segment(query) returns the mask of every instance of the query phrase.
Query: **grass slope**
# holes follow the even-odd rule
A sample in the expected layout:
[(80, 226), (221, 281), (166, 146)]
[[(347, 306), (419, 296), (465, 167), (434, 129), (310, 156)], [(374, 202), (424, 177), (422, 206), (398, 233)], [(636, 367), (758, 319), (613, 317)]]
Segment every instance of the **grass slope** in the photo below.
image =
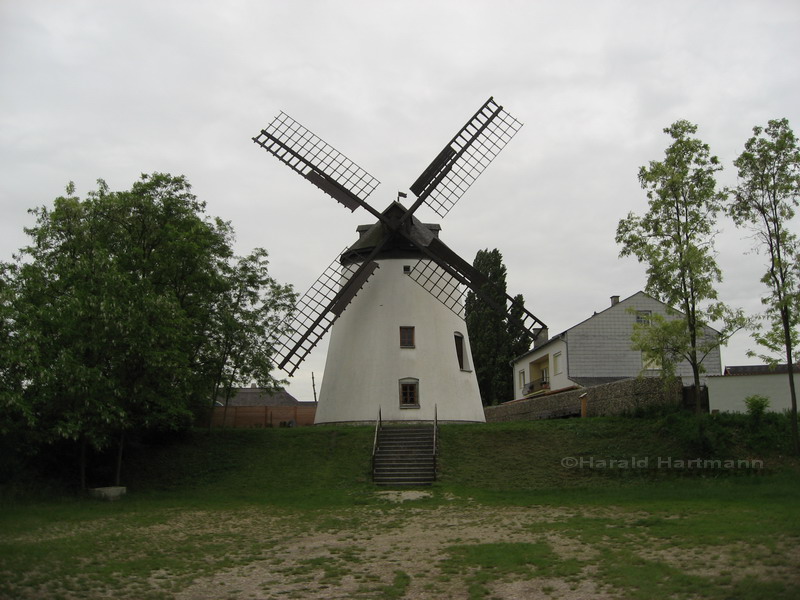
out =
[[(783, 456), (784, 423), (779, 418), (757, 427), (745, 419), (707, 419), (670, 415), (651, 419), (617, 418), (441, 427), (440, 479), (426, 498), (398, 505), (378, 494), (368, 478), (373, 432), (371, 427), (326, 427), (299, 429), (196, 431), (170, 441), (137, 446), (128, 453), (124, 475), (130, 494), (115, 504), (67, 496), (45, 501), (6, 498), (0, 510), (0, 598), (154, 598), (442, 598), (604, 598), (744, 599), (800, 597), (800, 509), (800, 480), (796, 462)], [(600, 460), (719, 457), (764, 459), (764, 470), (687, 469), (565, 468), (560, 461), (566, 457)]]
[(368, 427), (319, 427), (315, 428), (196, 431), (185, 435), (181, 442), (139, 448), (129, 456), (126, 481), (130, 493), (160, 493), (163, 497), (177, 492), (202, 504), (249, 502), (294, 507), (333, 506), (352, 503), (357, 495), (371, 488), (370, 458), (374, 432)]

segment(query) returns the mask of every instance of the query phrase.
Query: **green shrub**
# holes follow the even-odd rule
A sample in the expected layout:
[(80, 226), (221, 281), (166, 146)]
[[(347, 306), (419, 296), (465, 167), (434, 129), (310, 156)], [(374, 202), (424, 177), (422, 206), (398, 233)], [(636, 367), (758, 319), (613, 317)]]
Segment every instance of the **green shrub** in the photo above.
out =
[(770, 403), (769, 398), (767, 397), (755, 394), (757, 395), (752, 395), (745, 398), (745, 403), (748, 414), (754, 423), (759, 423)]
[(676, 440), (690, 455), (698, 457), (707, 457), (724, 456), (729, 452), (733, 441), (732, 429), (719, 419), (707, 414), (697, 414), (686, 411), (682, 411), (668, 415), (660, 421), (660, 430), (661, 434)]

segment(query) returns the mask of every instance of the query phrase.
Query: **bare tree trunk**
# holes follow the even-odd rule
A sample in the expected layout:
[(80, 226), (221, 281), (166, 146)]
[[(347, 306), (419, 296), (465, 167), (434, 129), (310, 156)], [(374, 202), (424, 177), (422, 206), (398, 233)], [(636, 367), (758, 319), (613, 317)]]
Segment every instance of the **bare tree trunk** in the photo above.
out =
[(120, 434), (118, 449), (116, 460), (115, 482), (114, 485), (119, 487), (121, 484), (121, 471), (125, 438), (125, 434), (124, 429)]
[(794, 378), (794, 368), (790, 358), (787, 364), (788, 364), (788, 370), (791, 404), (791, 411), (790, 415), (791, 421), (792, 443), (795, 454), (800, 456), (800, 440), (798, 434), (798, 418), (796, 392)]
[(693, 348), (691, 352), (691, 363), (694, 389), (693, 389), (695, 404), (695, 413), (699, 415), (703, 412), (702, 408), (700, 384), (700, 368), (698, 363), (696, 350)]
[(86, 489), (86, 449), (87, 443), (85, 437), (81, 438), (79, 457), (79, 468), (80, 488), (83, 493)]
[(800, 456), (800, 439), (798, 435), (798, 418), (796, 392), (794, 378), (793, 349), (791, 337), (791, 331), (790, 316), (788, 310), (785, 308), (781, 311), (784, 330), (784, 335), (789, 383), (791, 403), (791, 410), (790, 414), (791, 422), (792, 446), (795, 454)]

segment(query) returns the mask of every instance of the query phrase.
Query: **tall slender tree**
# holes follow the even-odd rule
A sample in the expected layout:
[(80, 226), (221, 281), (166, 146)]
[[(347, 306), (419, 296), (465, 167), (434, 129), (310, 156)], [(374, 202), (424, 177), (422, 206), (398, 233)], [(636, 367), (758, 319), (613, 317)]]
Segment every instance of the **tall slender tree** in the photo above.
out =
[[(698, 126), (684, 120), (680, 120), (663, 130), (673, 141), (666, 150), (664, 161), (653, 161), (639, 169), (639, 180), (648, 197), (648, 211), (641, 217), (631, 213), (617, 225), (616, 241), (623, 246), (619, 256), (632, 255), (648, 265), (646, 291), (658, 299), (682, 312), (669, 319), (652, 321), (649, 325), (652, 335), (646, 335), (640, 328), (636, 342), (648, 359), (657, 360), (666, 358), (689, 361), (694, 381), (696, 411), (701, 412), (700, 375), (703, 370), (702, 361), (709, 352), (741, 326), (742, 312), (732, 311), (719, 301), (715, 286), (723, 277), (714, 257), (714, 241), (716, 217), (723, 208), (725, 192), (717, 189), (716, 173), (722, 169), (717, 157), (710, 154), (709, 146), (694, 136)], [(707, 335), (708, 327), (712, 322), (723, 322), (719, 338), (712, 339)], [(665, 356), (664, 347), (670, 348)]]
[[(738, 183), (728, 210), (737, 225), (753, 230), (758, 250), (767, 256), (767, 270), (762, 279), (768, 290), (762, 301), (766, 308), (765, 319), (768, 326), (755, 332), (755, 341), (770, 352), (783, 354), (788, 366), (788, 382), (791, 400), (792, 441), (795, 453), (800, 454), (800, 442), (798, 438), (797, 401), (794, 379), (794, 350), (797, 346), (800, 320), (800, 260), (798, 238), (789, 228), (800, 199), (800, 150), (797, 139), (789, 125), (788, 119), (769, 120), (766, 128), (756, 126), (742, 153), (733, 163), (738, 170)], [(771, 363), (777, 363), (773, 355), (767, 354), (760, 357)]]
[[(510, 342), (510, 348), (509, 352), (511, 360), (527, 352), (530, 348), (531, 343), (529, 337), (518, 327), (508, 321), (507, 325)], [(513, 297), (510, 312), (510, 317), (518, 321), (523, 321), (524, 298), (523, 294), (518, 294)], [(512, 394), (513, 392), (513, 372), (512, 374)]]
[[(499, 313), (481, 300), (474, 293), (469, 292), (466, 299), (465, 312), (475, 368), (482, 399), (483, 405), (493, 405), (513, 399), (513, 373), (508, 364), (512, 358), (528, 349), (527, 337), (520, 337), (517, 328), (509, 324), (507, 316)], [(507, 270), (504, 264), (502, 255), (498, 249), (477, 251), (473, 266), (487, 277), (488, 282), (482, 290), (490, 296), (497, 306), (505, 306), (507, 290), (506, 279)], [(512, 301), (511, 314), (519, 314), (525, 300), (518, 294)]]

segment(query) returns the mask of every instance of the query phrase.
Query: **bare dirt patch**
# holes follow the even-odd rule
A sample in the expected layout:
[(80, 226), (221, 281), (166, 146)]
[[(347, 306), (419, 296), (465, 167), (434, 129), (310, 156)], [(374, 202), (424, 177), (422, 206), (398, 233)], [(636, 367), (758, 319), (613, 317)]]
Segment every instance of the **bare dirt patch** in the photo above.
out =
[[(337, 509), (299, 510), (259, 507), (198, 511), (169, 510), (120, 523), (124, 530), (117, 531), (101, 518), (82, 531), (62, 525), (8, 537), (27, 544), (84, 542), (97, 539), (97, 549), (80, 554), (81, 567), (76, 571), (59, 573), (57, 565), (31, 565), (25, 578), (6, 573), (17, 580), (9, 597), (28, 599), (58, 595), (65, 599), (141, 598), (191, 600), (343, 599), (358, 598), (456, 599), (484, 597), (501, 600), (528, 599), (569, 600), (622, 598), (635, 582), (608, 576), (608, 568), (633, 559), (663, 565), (711, 583), (721, 576), (735, 582), (743, 577), (790, 586), (799, 584), (798, 542), (795, 538), (777, 539), (766, 545), (738, 543), (712, 546), (674, 545), (669, 538), (651, 532), (670, 516), (614, 507), (485, 506), (460, 498), (443, 498), (422, 490), (376, 491), (377, 502)], [(490, 554), (494, 546), (541, 553), (541, 564), (534, 558), (505, 568)], [(128, 574), (108, 575), (112, 563), (127, 571), (132, 563), (145, 565)], [(480, 551), (464, 559), (465, 551)]]
[[(548, 542), (559, 556), (588, 559), (596, 556), (597, 551), (581, 542), (554, 533), (542, 534), (532, 532), (531, 525), (551, 523), (573, 516), (576, 510), (546, 507), (488, 509), (484, 507), (456, 505), (433, 508), (415, 508), (413, 500), (427, 497), (405, 491), (383, 496), (401, 505), (388, 508), (352, 510), (337, 530), (335, 523), (322, 524), (328, 529), (320, 532), (318, 524), (305, 533), (279, 543), (271, 550), (269, 557), (248, 564), (199, 578), (175, 597), (181, 600), (209, 600), (217, 598), (373, 598), (382, 596), (411, 598), (464, 598), (468, 596), (467, 584), (458, 578), (443, 576), (438, 564), (447, 557), (447, 547), (467, 544)], [(574, 598), (605, 597), (593, 581), (571, 582), (538, 579), (525, 582), (515, 581), (500, 582), (492, 586), (492, 596), (498, 598)], [(393, 581), (399, 571), (410, 578), (401, 595), (391, 596)], [(608, 516), (614, 511), (607, 509), (584, 510), (580, 514), (601, 517)]]

